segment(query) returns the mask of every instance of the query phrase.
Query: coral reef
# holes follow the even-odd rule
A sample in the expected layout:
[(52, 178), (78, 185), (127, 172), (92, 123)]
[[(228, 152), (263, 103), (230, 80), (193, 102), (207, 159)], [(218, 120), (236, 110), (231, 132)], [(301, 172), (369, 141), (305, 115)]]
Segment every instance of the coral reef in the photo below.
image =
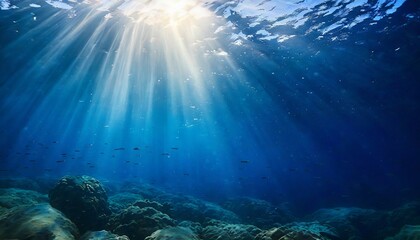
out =
[(200, 239), (213, 240), (227, 239), (232, 240), (254, 240), (255, 236), (262, 231), (258, 228), (252, 225), (234, 224), (225, 223), (223, 222), (214, 220), (209, 222), (210, 225), (205, 227), (202, 231), (200, 235)]
[[(68, 176), (63, 178), (50, 190), (49, 197), (50, 205), (45, 203), (49, 200), (46, 195), (40, 194), (46, 189), (40, 189), (40, 192), (15, 188), (0, 188), (0, 239), (8, 239), (117, 240), (284, 240), (384, 240), (413, 240), (420, 239), (420, 202), (411, 202), (389, 211), (351, 207), (329, 208), (320, 209), (303, 218), (296, 218), (284, 207), (277, 207), (264, 200), (242, 197), (229, 199), (220, 205), (190, 196), (169, 193), (149, 185), (132, 183), (126, 183), (122, 186), (115, 183), (107, 182), (115, 194), (108, 198), (103, 185), (96, 179), (86, 176)], [(8, 186), (28, 184), (29, 188), (40, 186), (48, 187), (51, 181), (41, 179), (39, 183), (34, 180), (16, 179), (11, 181), (3, 180), (0, 185)], [(79, 233), (84, 234), (78, 239)]]
[(388, 213), (388, 220), (390, 227), (391, 232), (388, 234), (391, 235), (395, 234), (405, 225), (420, 225), (420, 202), (411, 202), (406, 204), (405, 204), (393, 210)]
[(245, 223), (254, 225), (261, 228), (267, 228), (272, 227), (276, 224), (288, 223), (294, 220), (294, 218), (290, 212), (284, 208), (271, 205), (269, 202), (262, 200), (245, 197), (238, 198), (233, 198), (229, 200), (222, 204), (223, 207), (233, 212), (239, 216)]
[(420, 225), (413, 226), (411, 225), (405, 225), (398, 234), (393, 237), (389, 237), (384, 240), (420, 240)]
[(103, 187), (99, 181), (89, 176), (66, 176), (59, 180), (55, 187), (50, 191), (49, 196), (51, 206), (61, 211), (78, 226), (81, 233), (82, 233), (88, 230), (102, 230), (106, 224), (107, 220), (107, 216), (110, 212), (107, 200), (107, 196)]
[(123, 236), (116, 235), (104, 230), (100, 231), (95, 231), (91, 232), (91, 231), (85, 233), (80, 239), (81, 240), (129, 240), (129, 238), (128, 237), (123, 235)]
[(16, 207), (7, 211), (0, 216), (0, 239), (31, 239), (54, 240), (73, 240), (78, 238), (78, 231), (75, 225), (61, 213), (57, 210), (53, 208), (48, 204), (41, 204), (37, 205)]
[(31, 205), (40, 203), (44, 203), (48, 202), (48, 197), (35, 191), (12, 188), (7, 188), (5, 189), (0, 189), (0, 207), (6, 208), (10, 208), (23, 205)]
[(151, 234), (156, 231), (168, 227), (175, 226), (175, 221), (167, 215), (151, 207), (141, 208), (137, 206), (131, 206), (117, 214), (114, 214), (110, 219), (108, 227), (111, 231), (121, 235), (127, 235), (131, 239), (143, 239)]
[(172, 228), (167, 228), (155, 231), (153, 234), (146, 238), (144, 239), (147, 240), (199, 240), (198, 238), (190, 229), (181, 227), (170, 227)]
[(159, 197), (157, 201), (167, 203), (170, 209), (169, 215), (178, 220), (185, 220), (202, 223), (203, 224), (210, 220), (214, 219), (219, 220), (230, 223), (240, 223), (240, 218), (234, 213), (221, 207), (219, 205), (195, 198), (194, 197), (186, 196), (166, 195)]
[(128, 207), (134, 203), (144, 198), (141, 195), (132, 193), (124, 192), (123, 193), (119, 193), (111, 196), (108, 198), (109, 206), (112, 212), (116, 213)]
[(179, 227), (187, 228), (194, 232), (196, 234), (202, 233), (201, 232), (203, 228), (200, 223), (196, 222), (187, 221), (183, 221), (178, 224)]
[(326, 226), (321, 225), (317, 222), (294, 222), (286, 225), (268, 230), (262, 232), (256, 236), (255, 240), (335, 240), (340, 239), (333, 231), (332, 229)]
[(310, 221), (319, 221), (320, 223), (332, 226), (342, 238), (351, 240), (368, 239), (383, 239), (383, 236), (378, 236), (378, 229), (386, 229), (387, 227), (386, 213), (372, 209), (352, 208), (333, 208), (331, 209), (320, 209), (306, 218)]

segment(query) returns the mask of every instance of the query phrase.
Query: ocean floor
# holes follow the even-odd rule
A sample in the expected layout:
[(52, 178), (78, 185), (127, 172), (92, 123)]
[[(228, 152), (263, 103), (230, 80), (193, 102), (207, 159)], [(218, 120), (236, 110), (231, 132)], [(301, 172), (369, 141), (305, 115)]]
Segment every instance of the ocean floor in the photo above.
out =
[(340, 239), (365, 240), (413, 240), (420, 239), (420, 202), (409, 202), (395, 209), (381, 210), (346, 207), (320, 209), (306, 216), (297, 216), (285, 206), (275, 206), (266, 201), (247, 197), (232, 198), (218, 203), (210, 202), (194, 197), (169, 192), (150, 185), (130, 182), (119, 183), (103, 182), (88, 176), (66, 176), (60, 179), (0, 179), (0, 239), (52, 239), (63, 240), (82, 239), (157, 240), (230, 240), (335, 240)]

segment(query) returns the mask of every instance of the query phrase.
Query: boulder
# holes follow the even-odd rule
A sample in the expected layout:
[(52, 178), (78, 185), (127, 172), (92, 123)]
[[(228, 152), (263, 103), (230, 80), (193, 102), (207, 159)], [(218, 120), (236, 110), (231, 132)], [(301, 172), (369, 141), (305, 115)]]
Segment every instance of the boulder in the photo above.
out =
[(88, 230), (101, 230), (105, 227), (110, 211), (105, 190), (99, 181), (89, 176), (66, 176), (59, 180), (55, 187), (49, 192), (49, 198), (51, 206), (61, 211), (78, 226), (79, 229), (82, 233)]
[(33, 205), (21, 206), (10, 209), (0, 216), (0, 239), (31, 239), (54, 240), (73, 240), (78, 238), (78, 231), (76, 226), (60, 212), (52, 207), (48, 204), (39, 204), (37, 205)]

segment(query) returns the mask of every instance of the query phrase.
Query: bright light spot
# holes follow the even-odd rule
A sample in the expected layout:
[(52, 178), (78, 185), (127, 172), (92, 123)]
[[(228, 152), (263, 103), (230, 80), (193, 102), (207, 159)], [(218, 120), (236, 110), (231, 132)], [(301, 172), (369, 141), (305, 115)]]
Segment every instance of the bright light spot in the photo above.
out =
[(130, 17), (134, 20), (152, 25), (159, 24), (178, 24), (181, 22), (195, 20), (210, 16), (211, 14), (208, 9), (204, 7), (204, 3), (202, 1), (192, 0), (140, 0), (138, 1), (128, 1), (119, 6), (118, 9), (125, 15)]

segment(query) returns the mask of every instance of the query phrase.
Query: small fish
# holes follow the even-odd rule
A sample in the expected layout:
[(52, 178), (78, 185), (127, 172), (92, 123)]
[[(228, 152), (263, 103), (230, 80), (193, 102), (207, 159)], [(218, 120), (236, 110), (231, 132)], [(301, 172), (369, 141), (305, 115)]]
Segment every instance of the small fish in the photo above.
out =
[(130, 161), (125, 161), (126, 163), (130, 163)]
[(119, 147), (121, 148), (116, 148), (113, 150), (125, 150), (125, 148), (123, 147)]
[(168, 153), (163, 153), (160, 155), (165, 156), (170, 156), (170, 154)]
[(173, 147), (170, 149), (175, 150), (179, 150), (179, 148), (177, 147)]
[(78, 149), (74, 150), (74, 152), (80, 152), (80, 150), (76, 150)]
[(189, 174), (187, 173), (182, 174), (185, 176), (189, 176)]
[(134, 146), (133, 150), (137, 151), (141, 149), (139, 147), (135, 147)]
[(264, 176), (262, 177), (260, 178), (262, 179), (267, 179), (269, 178)]
[(247, 160), (242, 160), (239, 162), (244, 163), (249, 163), (249, 161)]
[(63, 163), (65, 161), (63, 160), (57, 160), (56, 163)]

